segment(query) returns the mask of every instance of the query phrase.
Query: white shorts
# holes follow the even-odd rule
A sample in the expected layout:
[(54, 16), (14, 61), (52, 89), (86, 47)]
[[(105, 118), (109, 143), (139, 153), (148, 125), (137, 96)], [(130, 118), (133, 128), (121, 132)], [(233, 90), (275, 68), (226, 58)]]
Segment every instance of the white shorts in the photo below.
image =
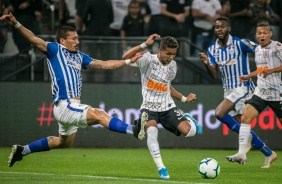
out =
[(90, 106), (84, 104), (80, 104), (80, 100), (69, 99), (67, 100), (60, 100), (54, 107), (53, 111), (55, 119), (58, 121), (59, 129), (59, 134), (62, 135), (70, 135), (73, 133), (77, 132), (78, 127), (79, 128), (84, 128), (88, 126), (86, 118), (87, 112)]
[(245, 106), (245, 102), (249, 95), (252, 94), (252, 90), (251, 92), (248, 87), (244, 86), (242, 87), (235, 88), (231, 90), (225, 90), (224, 93), (224, 98), (228, 99), (232, 102), (233, 102), (235, 106), (235, 110), (230, 111), (229, 113), (232, 117), (233, 116), (240, 114), (243, 114), (243, 110)]

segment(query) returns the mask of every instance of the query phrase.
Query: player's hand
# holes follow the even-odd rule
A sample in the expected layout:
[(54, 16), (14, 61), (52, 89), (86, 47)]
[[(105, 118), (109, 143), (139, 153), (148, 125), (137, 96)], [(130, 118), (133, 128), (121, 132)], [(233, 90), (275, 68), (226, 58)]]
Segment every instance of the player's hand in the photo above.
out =
[(261, 74), (262, 74), (263, 78), (266, 78), (267, 76), (272, 74), (273, 73), (272, 70), (268, 69), (264, 69), (266, 70), (263, 70)]
[(242, 75), (244, 76), (239, 76), (240, 83), (241, 82), (246, 83), (249, 79), (248, 75)]
[(144, 52), (140, 52), (135, 55), (135, 56), (130, 59), (131, 63), (132, 63), (136, 62), (139, 58), (143, 56), (143, 54), (147, 52), (148, 51), (142, 51)]
[(2, 21), (5, 21), (10, 24), (13, 25), (17, 23), (17, 22), (16, 18), (11, 14), (13, 13), (9, 13), (9, 14), (4, 15), (0, 17), (1, 22)]
[(201, 52), (200, 54), (199, 52), (200, 61), (205, 64), (209, 64), (208, 57), (206, 53)]
[(196, 99), (196, 94), (190, 93), (187, 97), (186, 102), (194, 102)]
[(160, 38), (161, 37), (157, 34), (153, 34), (149, 36), (145, 43), (147, 46), (153, 44), (153, 43), (156, 38)]

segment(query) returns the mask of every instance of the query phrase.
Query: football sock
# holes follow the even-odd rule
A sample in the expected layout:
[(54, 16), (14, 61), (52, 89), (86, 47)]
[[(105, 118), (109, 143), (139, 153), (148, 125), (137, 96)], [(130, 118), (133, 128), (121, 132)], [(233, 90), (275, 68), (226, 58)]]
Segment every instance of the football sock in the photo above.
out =
[(269, 156), (273, 153), (272, 152), (268, 146), (266, 145), (265, 144), (253, 131), (251, 131), (252, 137), (252, 146), (257, 149), (259, 149), (265, 156)]
[(231, 115), (227, 114), (223, 117), (222, 118), (218, 118), (222, 123), (226, 124), (228, 128), (237, 133), (239, 133), (240, 125)]
[[(250, 130), (250, 131), (252, 135), (252, 139), (251, 143), (254, 148), (258, 149), (266, 156), (270, 156), (272, 153), (272, 151), (266, 146), (264, 142), (260, 140), (258, 136), (254, 132)], [(219, 118), (220, 121), (227, 125), (229, 129), (233, 130), (234, 132), (239, 133), (240, 125), (231, 115), (227, 114), (222, 118)]]
[(160, 152), (159, 144), (157, 138), (158, 140), (158, 129), (156, 127), (150, 126), (151, 127), (147, 128), (147, 145), (151, 155), (158, 169), (159, 170), (165, 167), (162, 161), (161, 155)]
[(26, 155), (30, 153), (36, 152), (49, 151), (50, 149), (48, 144), (48, 140), (47, 138), (43, 138), (43, 139), (35, 141), (25, 146), (24, 145), (24, 149), (22, 153), (24, 155)]
[[(108, 129), (109, 127), (109, 130), (122, 133), (127, 134), (125, 133), (130, 132), (130, 128), (131, 128), (131, 131), (132, 133), (130, 134), (134, 134), (133, 133), (132, 131), (132, 127), (130, 127), (129, 128), (127, 132), (127, 129), (129, 125), (124, 122), (121, 120), (117, 118), (114, 118), (114, 117), (110, 120), (109, 124)], [(132, 126), (131, 124), (130, 126)]]
[(189, 132), (188, 133), (185, 137), (191, 137), (195, 135), (196, 133), (196, 127), (194, 123), (188, 120), (188, 124), (189, 123), (191, 127)]
[(237, 152), (241, 153), (246, 159), (246, 149), (248, 140), (250, 133), (250, 126), (252, 125), (248, 124), (241, 124), (241, 126), (239, 132), (239, 151)]

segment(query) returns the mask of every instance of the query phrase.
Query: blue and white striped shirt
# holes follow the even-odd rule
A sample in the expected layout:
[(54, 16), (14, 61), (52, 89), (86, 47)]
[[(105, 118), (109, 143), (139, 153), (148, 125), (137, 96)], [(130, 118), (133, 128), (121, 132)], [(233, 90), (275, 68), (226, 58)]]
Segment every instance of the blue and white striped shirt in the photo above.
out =
[(70, 51), (63, 46), (55, 42), (48, 42), (47, 47), (47, 51), (45, 54), (47, 57), (47, 63), (51, 77), (52, 83), (51, 82), (53, 101), (55, 103), (62, 98), (62, 100), (77, 97), (81, 95), (82, 79), (81, 72), (81, 68), (86, 69), (86, 67), (93, 59), (84, 53), (79, 51), (75, 53)]
[(232, 37), (230, 34), (228, 41), (225, 47), (223, 48), (218, 45), (218, 38), (216, 42), (209, 46), (208, 50), (208, 54), (209, 60), (211, 65), (216, 64), (220, 70), (222, 79), (223, 87), (226, 90), (230, 90), (239, 87), (244, 86), (248, 86), (253, 92), (254, 88), (254, 83), (250, 80), (245, 84), (239, 81), (239, 76), (246, 75), (250, 73), (248, 54), (248, 52), (254, 52), (257, 45), (253, 42), (247, 39), (240, 39), (237, 37)]

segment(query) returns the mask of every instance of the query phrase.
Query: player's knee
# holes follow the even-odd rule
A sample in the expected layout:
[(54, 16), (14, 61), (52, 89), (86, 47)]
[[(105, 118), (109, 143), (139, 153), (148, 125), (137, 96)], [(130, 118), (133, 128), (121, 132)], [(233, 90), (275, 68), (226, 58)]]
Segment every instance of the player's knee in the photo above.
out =
[(253, 120), (251, 120), (249, 116), (248, 118), (248, 116), (243, 114), (241, 117), (241, 123), (244, 124), (251, 124), (249, 123)]

